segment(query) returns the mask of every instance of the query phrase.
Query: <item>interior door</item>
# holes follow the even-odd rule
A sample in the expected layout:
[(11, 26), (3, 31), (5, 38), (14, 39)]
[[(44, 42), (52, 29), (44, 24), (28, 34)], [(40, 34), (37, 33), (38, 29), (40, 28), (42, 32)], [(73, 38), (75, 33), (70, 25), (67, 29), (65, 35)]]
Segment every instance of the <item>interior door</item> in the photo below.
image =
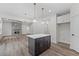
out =
[(79, 51), (79, 45), (78, 47), (79, 43), (79, 16), (75, 16), (71, 18), (71, 43), (70, 47), (75, 50), (78, 51)]

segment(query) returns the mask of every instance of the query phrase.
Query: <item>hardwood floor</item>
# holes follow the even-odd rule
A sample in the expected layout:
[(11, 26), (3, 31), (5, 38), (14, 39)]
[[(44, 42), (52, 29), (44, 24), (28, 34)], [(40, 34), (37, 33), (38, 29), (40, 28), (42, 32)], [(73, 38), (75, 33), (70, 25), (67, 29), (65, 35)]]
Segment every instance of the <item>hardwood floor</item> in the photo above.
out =
[(79, 56), (79, 53), (75, 51), (61, 46), (57, 44), (52, 43), (51, 47), (49, 48), (51, 49), (49, 49), (40, 55), (42, 55), (45, 56), (43, 55), (48, 56)]
[(63, 47), (68, 48), (70, 47), (70, 44), (61, 42), (58, 42), (57, 45), (59, 45)]
[[(28, 41), (26, 35), (22, 35), (17, 37), (13, 36), (5, 37), (0, 40), (0, 56), (31, 56), (28, 52)], [(47, 50), (40, 55), (41, 56), (79, 56), (79, 53), (75, 51), (61, 46), (57, 44), (52, 43), (50, 49)]]

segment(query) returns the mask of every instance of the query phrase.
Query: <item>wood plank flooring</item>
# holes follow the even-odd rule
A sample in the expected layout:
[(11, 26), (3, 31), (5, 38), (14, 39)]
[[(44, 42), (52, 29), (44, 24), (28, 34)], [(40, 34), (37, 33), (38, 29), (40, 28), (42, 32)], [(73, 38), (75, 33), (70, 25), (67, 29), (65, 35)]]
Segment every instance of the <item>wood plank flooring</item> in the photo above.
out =
[(68, 48), (70, 47), (70, 44), (61, 42), (58, 42), (57, 44), (63, 47)]
[(79, 53), (75, 51), (61, 46), (57, 44), (52, 43), (51, 47), (49, 48), (51, 49), (49, 49), (40, 55), (43, 56), (79, 56)]
[[(26, 36), (27, 35), (23, 35), (22, 37), (22, 35), (18, 37), (13, 36), (5, 37), (0, 40), (0, 56), (31, 56), (28, 51), (28, 40)], [(68, 49), (57, 44), (52, 43), (50, 49), (47, 50), (40, 55), (41, 56), (79, 56), (79, 53), (73, 50), (69, 49)]]

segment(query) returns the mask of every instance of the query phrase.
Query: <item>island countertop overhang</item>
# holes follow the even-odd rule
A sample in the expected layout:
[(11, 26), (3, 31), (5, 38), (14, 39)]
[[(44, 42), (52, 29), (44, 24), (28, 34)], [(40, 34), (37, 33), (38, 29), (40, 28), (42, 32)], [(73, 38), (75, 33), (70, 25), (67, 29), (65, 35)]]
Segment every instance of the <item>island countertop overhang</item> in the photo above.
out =
[(32, 35), (28, 35), (26, 36), (34, 39), (43, 37), (48, 36), (50, 36), (50, 34), (34, 34)]

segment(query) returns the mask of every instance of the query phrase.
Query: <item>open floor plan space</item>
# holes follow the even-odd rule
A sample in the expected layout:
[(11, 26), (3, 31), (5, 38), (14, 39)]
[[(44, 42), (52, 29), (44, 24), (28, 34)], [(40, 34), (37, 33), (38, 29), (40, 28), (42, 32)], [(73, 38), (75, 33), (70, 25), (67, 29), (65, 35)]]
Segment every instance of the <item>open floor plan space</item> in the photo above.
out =
[(0, 56), (79, 56), (79, 45), (78, 47), (79, 43), (79, 3), (0, 3)]

